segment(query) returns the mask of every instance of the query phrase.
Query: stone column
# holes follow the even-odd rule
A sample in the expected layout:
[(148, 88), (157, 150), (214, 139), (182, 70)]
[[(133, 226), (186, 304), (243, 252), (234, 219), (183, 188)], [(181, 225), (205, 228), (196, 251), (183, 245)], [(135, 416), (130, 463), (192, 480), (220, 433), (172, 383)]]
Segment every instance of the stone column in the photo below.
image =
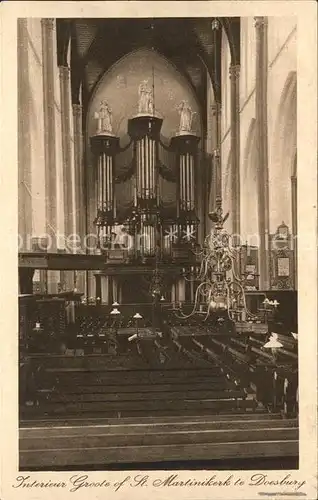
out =
[[(75, 223), (74, 232), (79, 236), (80, 240), (76, 247), (76, 252), (85, 252), (84, 243), (84, 239), (86, 231), (86, 200), (84, 194), (84, 172), (83, 149), (82, 111), (82, 104), (72, 104), (73, 122), (73, 136), (74, 158), (74, 162), (72, 166), (74, 170), (75, 205), (73, 208), (75, 212)], [(80, 272), (78, 276), (78, 287), (80, 291), (84, 291), (86, 284), (86, 272)], [(104, 298), (107, 303), (106, 295)]]
[[(219, 178), (219, 174), (218, 170), (220, 157), (219, 159), (221, 144), (221, 104), (215, 101), (210, 108), (209, 114), (211, 118), (211, 123), (212, 135), (211, 139), (212, 167), (212, 181), (209, 204), (208, 205), (208, 212), (215, 210), (216, 206), (216, 200), (219, 195), (220, 197), (222, 193), (218, 191), (220, 187)], [(218, 155), (218, 160), (215, 159)]]
[(113, 281), (114, 277), (112, 276), (108, 276), (108, 304), (112, 305), (113, 304), (115, 300), (114, 295), (114, 290)]
[(176, 284), (174, 283), (172, 283), (171, 288), (171, 303), (175, 303), (176, 301)]
[(221, 141), (221, 103), (217, 102), (215, 102), (211, 105), (211, 109), (212, 127), (212, 150), (221, 148), (220, 147)]
[(184, 278), (180, 278), (178, 281), (177, 288), (178, 292), (177, 295), (177, 300), (180, 302), (184, 302), (185, 300), (185, 280)]
[(119, 302), (118, 289), (118, 278), (115, 276), (113, 276), (112, 283), (113, 291), (112, 293), (113, 297), (113, 301)]
[(100, 272), (96, 272), (98, 273), (95, 273), (95, 282), (96, 286), (95, 297), (95, 301), (101, 304), (102, 300), (102, 276)]
[(232, 231), (233, 235), (240, 235), (240, 107), (240, 95), (239, 93), (240, 65), (231, 65), (230, 68), (231, 90), (231, 150), (232, 154), (231, 169), (231, 200), (232, 212), (231, 216), (232, 222)]
[(256, 138), (257, 160), (258, 198), (258, 216), (259, 238), (259, 260), (260, 282), (260, 289), (265, 290), (269, 288), (269, 196), (268, 163), (268, 134), (267, 111), (267, 96), (268, 62), (267, 31), (267, 17), (255, 17), (256, 39), (256, 82), (255, 93), (256, 115)]
[[(54, 86), (55, 82), (54, 65), (54, 50), (55, 50), (53, 29), (55, 29), (55, 20), (52, 18), (41, 18), (42, 37), (43, 85), (43, 107), (44, 129), (44, 149), (45, 171), (45, 187), (46, 197), (45, 201), (46, 231), (48, 242), (48, 252), (57, 252), (57, 185), (56, 178), (57, 174), (56, 169), (56, 145), (55, 141), (56, 135), (55, 106), (55, 97)], [(47, 291), (50, 293), (58, 293), (58, 285), (60, 278), (58, 271), (47, 271)]]
[(292, 235), (293, 239), (292, 240), (294, 255), (294, 287), (297, 291), (297, 240), (298, 236), (297, 213), (297, 177), (292, 175), (291, 180), (291, 186), (292, 208)]
[[(68, 252), (72, 250), (70, 246), (71, 241), (67, 239), (71, 234), (75, 233), (75, 230), (73, 222), (74, 216), (73, 196), (72, 194), (74, 181), (72, 171), (73, 166), (72, 157), (71, 128), (70, 79), (70, 70), (68, 66), (59, 66), (60, 95), (61, 103), (61, 136), (63, 167), (63, 190), (64, 212), (64, 234), (66, 251)], [(73, 278), (72, 273), (65, 273), (64, 284), (67, 290), (73, 289)]]
[(60, 66), (59, 69), (60, 89), (61, 101), (61, 119), (62, 141), (63, 174), (63, 186), (64, 208), (64, 223), (65, 237), (67, 237), (74, 232), (73, 221), (73, 216), (72, 189), (73, 185), (72, 170), (72, 155), (71, 134), (70, 111), (70, 70), (68, 66)]
[(117, 277), (117, 299), (120, 305), (121, 303), (122, 305), (122, 277)]
[(84, 177), (83, 146), (82, 114), (82, 104), (73, 104), (72, 107), (73, 111), (74, 157), (75, 198), (75, 211), (76, 215), (75, 222), (76, 233), (80, 235), (81, 239), (84, 237), (86, 229), (85, 230), (86, 222), (86, 202), (84, 194)]
[(46, 217), (46, 230), (49, 242), (48, 252), (52, 252), (56, 251), (56, 231), (57, 227), (56, 192), (56, 157), (55, 134), (55, 110), (54, 87), (54, 60), (53, 53), (55, 49), (53, 41), (54, 18), (45, 18), (41, 19), (42, 31), (42, 50), (43, 72), (43, 103), (44, 125), (44, 146), (45, 168), (46, 201), (45, 205)]
[(30, 114), (29, 109), (30, 101), (28, 55), (28, 38), (27, 19), (17, 19), (18, 51), (17, 55), (18, 59), (17, 71), (18, 81), (18, 145), (18, 183), (19, 187), (18, 192), (18, 211), (19, 251), (30, 251), (31, 242), (28, 243), (28, 239), (32, 234), (32, 198), (31, 185), (32, 181), (31, 162)]

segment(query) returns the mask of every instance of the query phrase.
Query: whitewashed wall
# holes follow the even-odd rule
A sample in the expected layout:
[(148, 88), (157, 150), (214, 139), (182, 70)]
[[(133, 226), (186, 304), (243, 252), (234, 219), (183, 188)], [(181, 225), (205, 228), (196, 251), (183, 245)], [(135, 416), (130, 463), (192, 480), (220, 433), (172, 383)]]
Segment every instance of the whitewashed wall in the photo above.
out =
[[(297, 27), (295, 17), (280, 18), (271, 16), (268, 20), (268, 152), (269, 176), (270, 232), (274, 232), (279, 224), (283, 221), (291, 228), (291, 177), (294, 165), (297, 141), (296, 118)], [(256, 161), (257, 155), (254, 126), (255, 114), (256, 36), (254, 18), (241, 18), (241, 60), (240, 83), (240, 149), (241, 209), (241, 235), (243, 241), (255, 242), (254, 235), (258, 232), (257, 210), (258, 202), (256, 178)], [(230, 209), (230, 115), (230, 81), (229, 77), (230, 53), (226, 36), (223, 31), (222, 42), (222, 157), (223, 206), (225, 211)]]
[(283, 221), (291, 228), (292, 224), (291, 215), (291, 178), (297, 146), (296, 83), (297, 57), (297, 30), (295, 17), (288, 18), (269, 18), (268, 27), (269, 55), (268, 102), (269, 102), (268, 111), (269, 163), (270, 201), (270, 231), (274, 232), (279, 224)]
[[(28, 196), (31, 201), (31, 215), (25, 211), (19, 210), (20, 226), (24, 228), (26, 218), (32, 219), (32, 237), (40, 237), (45, 235), (46, 229), (46, 220), (45, 205), (46, 201), (45, 168), (44, 120), (43, 115), (43, 73), (42, 50), (42, 32), (41, 19), (37, 18), (20, 19), (21, 27), (19, 31), (24, 38), (20, 41), (18, 49), (19, 54), (19, 122), (25, 125), (19, 128), (19, 175), (20, 193), (19, 206), (24, 207), (24, 198)], [(64, 235), (64, 198), (63, 194), (64, 186), (62, 146), (61, 111), (61, 101), (59, 71), (57, 64), (56, 35), (55, 24), (53, 29), (54, 85), (54, 99), (55, 131), (54, 137), (56, 158), (55, 165), (56, 191), (57, 202), (56, 225), (54, 229), (57, 234)], [(73, 121), (71, 112), (71, 128), (70, 141), (73, 146)], [(58, 240), (58, 248), (63, 248), (63, 237)], [(71, 95), (69, 95), (69, 104), (71, 110)], [(28, 157), (25, 153), (26, 149), (30, 153)], [(72, 210), (75, 218), (75, 205)], [(74, 151), (72, 146), (72, 158), (74, 155)], [(74, 191), (74, 180), (72, 188)]]
[(241, 18), (241, 60), (240, 83), (240, 167), (241, 201), (241, 239), (243, 243), (248, 242), (249, 245), (258, 245), (258, 202), (256, 169), (257, 167), (255, 159), (256, 154), (255, 129), (255, 99), (256, 55), (256, 34), (253, 17)]
[[(28, 88), (28, 100), (20, 111), (19, 119), (25, 119), (25, 115), (28, 114), (28, 134), (21, 140), (25, 141), (29, 141), (30, 149), (30, 157), (31, 181), (30, 185), (26, 186), (27, 194), (31, 197), (32, 213), (32, 237), (40, 237), (45, 234), (46, 228), (45, 203), (45, 168), (44, 145), (44, 137), (43, 132), (44, 128), (43, 111), (43, 77), (42, 54), (42, 46), (41, 23), (40, 19), (27, 19), (26, 24), (27, 48), (28, 59), (27, 61), (28, 69), (27, 74), (28, 78), (24, 85)], [(24, 217), (29, 217), (31, 214), (24, 214)]]

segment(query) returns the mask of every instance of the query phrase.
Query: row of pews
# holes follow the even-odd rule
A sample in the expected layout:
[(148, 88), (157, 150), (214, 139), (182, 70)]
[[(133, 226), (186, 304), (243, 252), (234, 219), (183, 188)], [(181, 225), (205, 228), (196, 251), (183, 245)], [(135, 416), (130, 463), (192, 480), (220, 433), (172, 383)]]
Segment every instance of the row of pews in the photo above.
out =
[(282, 420), (279, 415), (257, 413), (252, 415), (246, 414), (201, 416), (155, 417), (108, 419), (71, 419), (64, 423), (48, 420), (39, 422), (36, 427), (21, 427), (20, 432), (20, 469), (58, 470), (63, 468), (88, 469), (93, 466), (98, 470), (110, 468), (121, 468), (128, 463), (130, 469), (140, 469), (142, 464), (151, 469), (151, 464), (175, 466), (187, 460), (186, 468), (191, 468), (191, 461), (206, 461), (206, 468), (215, 468), (216, 461), (227, 461), (225, 468), (229, 468), (240, 456), (241, 465), (237, 468), (242, 468), (242, 461), (252, 458), (252, 468), (267, 458), (280, 460), (282, 468), (289, 457), (296, 457), (298, 453), (298, 423), (296, 419)]
[(273, 354), (271, 350), (264, 348), (264, 338), (251, 335), (243, 337), (237, 336), (211, 336), (207, 330), (203, 335), (202, 328), (199, 336), (188, 336), (189, 327), (173, 327), (172, 331), (173, 337), (184, 345), (191, 346), (192, 352), (199, 351), (203, 358), (212, 360), (226, 372), (228, 377), (234, 377), (236, 384), (242, 384), (254, 390), (257, 401), (270, 411), (282, 410), (287, 415), (295, 415), (298, 411), (298, 351), (296, 339), (291, 336), (279, 334), (278, 338), (283, 345)]
[[(117, 331), (117, 342), (119, 347), (115, 353), (97, 351), (96, 340), (101, 333), (109, 341), (107, 328), (96, 319), (87, 318), (76, 334), (77, 343), (84, 336), (86, 340), (85, 350), (78, 344), (69, 344), (63, 354), (32, 353), (28, 357), (28, 372), (20, 377), (20, 446), (19, 457), (21, 470), (100, 469), (127, 467), (141, 469), (143, 463), (147, 469), (153, 464), (174, 468), (178, 462), (189, 460), (204, 463), (206, 468), (216, 468), (216, 461), (226, 461), (226, 468), (232, 468), (239, 458), (238, 468), (243, 468), (242, 461), (250, 459), (271, 461), (268, 468), (272, 468), (275, 460), (292, 468), (297, 467), (298, 447), (298, 422), (296, 398), (297, 376), (297, 342), (280, 336), (283, 347), (274, 361), (272, 355), (262, 347), (265, 339), (255, 336), (212, 335), (208, 326), (187, 324), (167, 325), (161, 331), (151, 336), (146, 328), (141, 328), (142, 335), (135, 341), (128, 340), (135, 329), (127, 326)], [(83, 324), (99, 324), (92, 338), (87, 336)], [(28, 387), (22, 390), (23, 380), (28, 382)]]

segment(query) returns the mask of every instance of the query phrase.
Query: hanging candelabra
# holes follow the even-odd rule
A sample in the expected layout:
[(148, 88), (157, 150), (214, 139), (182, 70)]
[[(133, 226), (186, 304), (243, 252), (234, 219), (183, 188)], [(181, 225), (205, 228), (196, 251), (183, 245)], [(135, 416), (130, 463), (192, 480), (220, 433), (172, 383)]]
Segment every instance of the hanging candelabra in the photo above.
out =
[(232, 235), (225, 230), (223, 225), (227, 217), (223, 217), (220, 197), (217, 201), (216, 210), (208, 215), (215, 226), (206, 237), (202, 248), (197, 255), (200, 260), (200, 267), (193, 267), (193, 273), (187, 273), (186, 280), (199, 282), (195, 292), (193, 310), (188, 314), (184, 314), (181, 309), (176, 314), (181, 318), (189, 318), (197, 314), (205, 314), (205, 321), (211, 314), (226, 315), (234, 323), (238, 332), (242, 332), (249, 329), (249, 326), (260, 333), (266, 333), (268, 329), (268, 319), (273, 310), (278, 305), (277, 301), (264, 300), (267, 315), (254, 314), (247, 307), (243, 278), (237, 274), (237, 263), (239, 258), (240, 248), (233, 243)]

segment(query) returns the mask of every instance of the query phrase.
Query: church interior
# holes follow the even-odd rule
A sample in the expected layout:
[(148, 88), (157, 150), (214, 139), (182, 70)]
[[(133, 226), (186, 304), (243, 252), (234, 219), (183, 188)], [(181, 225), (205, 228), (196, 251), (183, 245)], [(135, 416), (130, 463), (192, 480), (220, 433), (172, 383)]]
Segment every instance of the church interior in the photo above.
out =
[(297, 27), (294, 17), (253, 17), (85, 19), (22, 18), (18, 20), (18, 72), (19, 402), (19, 470), (196, 469), (290, 469), (298, 467), (298, 336), (297, 313), (297, 143), (296, 139)]

